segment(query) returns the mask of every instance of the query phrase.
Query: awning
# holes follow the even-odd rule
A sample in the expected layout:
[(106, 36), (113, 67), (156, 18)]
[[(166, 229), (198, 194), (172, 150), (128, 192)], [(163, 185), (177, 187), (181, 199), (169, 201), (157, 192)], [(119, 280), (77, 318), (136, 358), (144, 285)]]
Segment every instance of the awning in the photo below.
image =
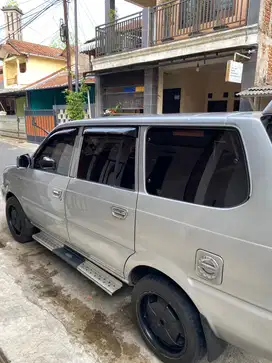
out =
[(256, 97), (272, 97), (272, 85), (267, 86), (253, 87), (252, 87), (237, 94), (238, 96), (247, 98)]

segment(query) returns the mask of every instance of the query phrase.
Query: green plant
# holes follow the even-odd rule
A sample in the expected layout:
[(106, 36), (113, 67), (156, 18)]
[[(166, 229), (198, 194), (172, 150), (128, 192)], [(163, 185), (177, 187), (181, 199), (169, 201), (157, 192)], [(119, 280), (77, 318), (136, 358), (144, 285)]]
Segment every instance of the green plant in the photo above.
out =
[(66, 113), (67, 111), (68, 117), (72, 120), (79, 120), (84, 118), (84, 108), (86, 101), (86, 97), (88, 90), (88, 86), (84, 83), (82, 83), (79, 92), (74, 92), (68, 89), (64, 91), (67, 105)]
[(110, 22), (113, 22), (118, 19), (119, 15), (118, 16), (118, 11), (117, 9), (113, 10), (115, 9), (111, 9), (109, 12), (109, 18)]
[(16, 0), (8, 0), (6, 6), (9, 7), (18, 7), (18, 1)]

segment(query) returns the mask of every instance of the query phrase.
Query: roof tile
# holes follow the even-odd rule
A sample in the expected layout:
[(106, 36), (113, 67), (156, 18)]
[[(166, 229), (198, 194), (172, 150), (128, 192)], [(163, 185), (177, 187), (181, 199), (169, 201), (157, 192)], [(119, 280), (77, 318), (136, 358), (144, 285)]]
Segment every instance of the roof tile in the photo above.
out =
[[(25, 87), (25, 90), (32, 90), (45, 89), (56, 88), (67, 87), (68, 85), (68, 81), (67, 79), (68, 73), (66, 69), (62, 68), (62, 69), (47, 76), (32, 84)], [(95, 83), (95, 78), (93, 77), (88, 77), (86, 80), (86, 84)]]
[(252, 87), (250, 88), (240, 92), (239, 94), (238, 92), (238, 96), (242, 97), (246, 97), (263, 96), (272, 96), (272, 85), (264, 85), (266, 86)]
[(10, 53), (16, 55), (24, 54), (27, 55), (31, 54), (32, 55), (40, 56), (49, 57), (57, 59), (65, 60), (65, 54), (64, 54), (62, 49), (55, 48), (42, 45), (23, 41), (11, 39), (7, 41), (7, 43), (3, 45), (3, 48)]

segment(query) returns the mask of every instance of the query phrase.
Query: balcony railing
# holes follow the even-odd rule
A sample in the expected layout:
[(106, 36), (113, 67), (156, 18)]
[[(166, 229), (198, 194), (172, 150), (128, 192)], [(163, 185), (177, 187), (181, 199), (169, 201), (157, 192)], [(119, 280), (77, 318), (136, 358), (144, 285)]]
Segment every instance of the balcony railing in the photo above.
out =
[(170, 41), (182, 39), (194, 35), (202, 35), (213, 32), (246, 25), (249, 2), (249, 0), (175, 0), (150, 8), (150, 17), (142, 15), (149, 11), (148, 7), (141, 12), (122, 18), (116, 20), (106, 24), (96, 27), (96, 57), (104, 56), (137, 49), (142, 47), (158, 45), (166, 41)]
[(151, 19), (151, 26), (152, 34), (151, 38), (152, 45), (160, 44), (165, 41), (182, 39), (187, 36), (194, 35), (234, 27), (239, 27), (246, 24), (248, 5), (248, 0), (175, 0), (154, 7), (152, 8)]
[(98, 57), (106, 55), (115, 54), (121, 52), (138, 49), (142, 47), (142, 12), (139, 12), (126, 17), (121, 18), (106, 24), (96, 27), (96, 56)]

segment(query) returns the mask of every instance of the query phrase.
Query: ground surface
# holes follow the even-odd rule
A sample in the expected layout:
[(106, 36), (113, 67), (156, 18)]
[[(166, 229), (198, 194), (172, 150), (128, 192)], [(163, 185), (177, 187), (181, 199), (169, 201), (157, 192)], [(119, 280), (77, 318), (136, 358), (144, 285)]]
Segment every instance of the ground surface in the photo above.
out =
[[(130, 288), (125, 288), (113, 297), (109, 296), (80, 274), (43, 247), (33, 242), (23, 245), (16, 243), (9, 234), (4, 217), (4, 203), (0, 199), (0, 363), (9, 361), (13, 363), (123, 363), (131, 362), (138, 363), (154, 363), (158, 361), (144, 346), (131, 317), (130, 296)], [(34, 151), (34, 147), (0, 140), (0, 175), (2, 180), (2, 172), (6, 166), (15, 162), (16, 156), (29, 151)], [(216, 363), (269, 363), (267, 361), (253, 357), (233, 347), (229, 347)]]

